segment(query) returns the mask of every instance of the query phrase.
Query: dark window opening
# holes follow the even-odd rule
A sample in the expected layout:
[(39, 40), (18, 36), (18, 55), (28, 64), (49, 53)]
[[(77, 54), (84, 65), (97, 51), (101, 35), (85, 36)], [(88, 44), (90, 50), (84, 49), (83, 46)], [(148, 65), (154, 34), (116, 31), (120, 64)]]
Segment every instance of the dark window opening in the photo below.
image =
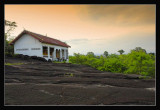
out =
[(54, 48), (50, 48), (50, 57), (52, 58), (54, 50)]
[(60, 50), (56, 49), (56, 58), (60, 58)]
[(44, 57), (48, 57), (48, 47), (44, 47), (43, 45), (43, 55)]

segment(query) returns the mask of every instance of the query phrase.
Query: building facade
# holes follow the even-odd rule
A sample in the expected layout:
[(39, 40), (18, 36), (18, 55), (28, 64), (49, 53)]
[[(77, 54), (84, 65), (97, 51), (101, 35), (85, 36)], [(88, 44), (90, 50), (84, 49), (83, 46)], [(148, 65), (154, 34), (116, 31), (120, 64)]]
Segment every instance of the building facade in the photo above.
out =
[(14, 54), (21, 54), (31, 56), (36, 56), (45, 58), (47, 60), (58, 61), (66, 60), (70, 59), (68, 57), (68, 49), (70, 46), (63, 42), (59, 40), (55, 39), (45, 36), (28, 31), (25, 30), (15, 38), (15, 39), (9, 44), (14, 45)]

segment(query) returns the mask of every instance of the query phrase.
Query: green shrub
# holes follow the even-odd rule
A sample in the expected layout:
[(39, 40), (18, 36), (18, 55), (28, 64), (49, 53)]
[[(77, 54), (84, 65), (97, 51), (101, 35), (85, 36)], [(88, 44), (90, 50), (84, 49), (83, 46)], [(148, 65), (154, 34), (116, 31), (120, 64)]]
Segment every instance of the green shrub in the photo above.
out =
[(15, 58), (19, 55), (17, 54), (13, 54), (13, 58), (14, 56)]
[(104, 71), (116, 73), (133, 74), (139, 74), (141, 75), (155, 77), (155, 56), (152, 54), (148, 54), (144, 51), (133, 51), (133, 50), (129, 53), (124, 55), (120, 55), (112, 54), (107, 56), (109, 57), (100, 56), (96, 56), (96, 57), (92, 55), (88, 54), (89, 55), (83, 55), (79, 53), (74, 53), (74, 56), (69, 56), (69, 63), (78, 64), (88, 65), (101, 71)]

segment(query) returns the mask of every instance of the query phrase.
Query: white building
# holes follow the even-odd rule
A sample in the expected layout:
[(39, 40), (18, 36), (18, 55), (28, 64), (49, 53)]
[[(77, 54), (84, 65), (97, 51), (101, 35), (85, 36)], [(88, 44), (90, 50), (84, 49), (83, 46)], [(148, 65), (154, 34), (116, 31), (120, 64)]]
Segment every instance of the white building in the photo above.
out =
[(9, 44), (14, 45), (14, 54), (21, 54), (31, 56), (36, 56), (45, 58), (47, 60), (51, 59), (52, 61), (60, 59), (60, 60), (65, 59), (63, 60), (68, 60), (68, 49), (70, 46), (63, 42), (59, 40), (42, 35), (38, 34), (25, 30), (17, 36), (17, 37)]

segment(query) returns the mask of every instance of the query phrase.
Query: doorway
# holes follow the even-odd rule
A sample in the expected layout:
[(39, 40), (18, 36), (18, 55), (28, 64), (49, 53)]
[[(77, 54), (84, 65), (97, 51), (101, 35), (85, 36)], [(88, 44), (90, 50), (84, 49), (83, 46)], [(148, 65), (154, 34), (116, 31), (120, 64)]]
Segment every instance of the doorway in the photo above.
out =
[(51, 48), (50, 46), (50, 59), (51, 57), (53, 61), (54, 56), (53, 51), (54, 53), (54, 48)]

